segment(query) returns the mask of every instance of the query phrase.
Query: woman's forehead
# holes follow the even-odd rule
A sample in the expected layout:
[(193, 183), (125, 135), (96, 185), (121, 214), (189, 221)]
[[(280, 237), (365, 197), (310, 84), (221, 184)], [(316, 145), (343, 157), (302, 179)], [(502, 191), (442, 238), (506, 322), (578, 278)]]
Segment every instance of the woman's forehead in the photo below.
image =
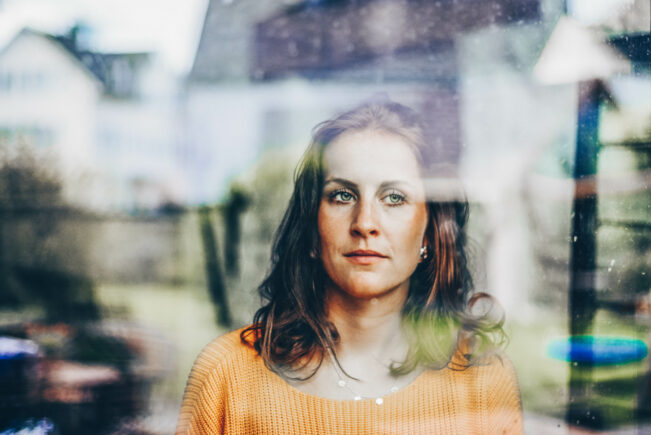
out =
[(351, 179), (406, 180), (420, 180), (420, 163), (414, 151), (414, 147), (402, 136), (388, 132), (373, 130), (363, 130), (344, 133), (326, 146), (323, 156), (324, 167), (326, 178), (330, 177)]

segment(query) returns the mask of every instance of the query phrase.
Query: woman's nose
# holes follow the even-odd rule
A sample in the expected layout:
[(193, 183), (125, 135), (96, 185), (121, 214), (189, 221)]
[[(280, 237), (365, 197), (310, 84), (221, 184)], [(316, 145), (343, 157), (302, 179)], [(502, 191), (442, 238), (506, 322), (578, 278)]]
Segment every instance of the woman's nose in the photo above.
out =
[(362, 200), (357, 203), (351, 224), (351, 234), (355, 236), (367, 237), (370, 236), (375, 236), (379, 234), (379, 229), (377, 223), (377, 216), (372, 201), (366, 201)]

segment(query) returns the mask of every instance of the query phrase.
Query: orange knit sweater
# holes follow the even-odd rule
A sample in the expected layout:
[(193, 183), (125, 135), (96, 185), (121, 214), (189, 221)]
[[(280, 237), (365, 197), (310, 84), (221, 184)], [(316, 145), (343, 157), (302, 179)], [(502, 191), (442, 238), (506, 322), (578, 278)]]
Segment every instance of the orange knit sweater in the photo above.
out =
[(262, 434), (295, 435), (327, 434), (340, 435), (381, 434), (522, 434), (522, 416), (518, 386), (514, 370), (506, 357), (496, 358), (489, 364), (460, 370), (443, 369), (425, 371), (411, 384), (399, 391), (385, 396), (381, 406), (371, 399), (358, 401), (326, 399), (304, 393), (292, 387), (276, 374), (266, 368), (261, 358), (254, 349), (240, 341), (239, 331), (234, 331), (215, 340), (205, 347), (195, 363), (187, 383), (176, 434), (222, 434), (243, 435)]

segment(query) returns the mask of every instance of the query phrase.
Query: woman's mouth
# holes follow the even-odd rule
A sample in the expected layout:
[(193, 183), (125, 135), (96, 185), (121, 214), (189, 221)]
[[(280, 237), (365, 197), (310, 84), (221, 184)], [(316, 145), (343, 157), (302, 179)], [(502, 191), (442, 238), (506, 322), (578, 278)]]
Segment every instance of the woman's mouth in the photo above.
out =
[(350, 262), (357, 264), (363, 265), (367, 265), (374, 264), (388, 257), (376, 251), (370, 250), (356, 250), (343, 254)]

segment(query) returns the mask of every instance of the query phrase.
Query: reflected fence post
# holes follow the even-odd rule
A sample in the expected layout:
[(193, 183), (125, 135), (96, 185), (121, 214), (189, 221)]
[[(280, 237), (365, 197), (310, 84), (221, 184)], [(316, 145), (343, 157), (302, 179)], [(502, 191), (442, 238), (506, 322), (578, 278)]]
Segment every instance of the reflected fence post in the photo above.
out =
[(221, 326), (227, 328), (231, 326), (231, 316), (227, 302), (226, 289), (218, 254), (216, 236), (212, 221), (212, 207), (204, 206), (199, 209), (199, 221), (201, 237), (203, 248), (205, 265), (207, 277), (207, 283), (210, 296), (216, 311), (216, 323)]
[(241, 235), (241, 227), (240, 222), (242, 214), (246, 209), (250, 200), (246, 193), (237, 187), (232, 188), (228, 199), (222, 208), (224, 218), (225, 232), (225, 266), (226, 274), (231, 277), (237, 277), (240, 271), (239, 258), (239, 251)]
[(6, 216), (6, 213), (2, 204), (2, 200), (0, 198), (0, 291), (4, 293), (8, 291), (8, 278), (7, 267), (4, 256), (4, 229), (5, 225), (4, 220)]
[[(599, 108), (603, 88), (599, 80), (579, 82), (578, 89), (579, 94), (575, 162), (574, 168), (575, 190), (572, 211), (572, 225), (570, 245), (570, 285), (568, 299), (570, 337), (575, 337), (589, 334), (597, 306), (596, 293), (596, 251), (597, 211), (597, 193), (595, 176), (597, 171)], [(572, 424), (594, 427), (602, 426), (600, 412), (591, 405), (589, 390), (591, 383), (592, 361), (577, 361), (570, 357), (569, 398), (566, 419)]]

